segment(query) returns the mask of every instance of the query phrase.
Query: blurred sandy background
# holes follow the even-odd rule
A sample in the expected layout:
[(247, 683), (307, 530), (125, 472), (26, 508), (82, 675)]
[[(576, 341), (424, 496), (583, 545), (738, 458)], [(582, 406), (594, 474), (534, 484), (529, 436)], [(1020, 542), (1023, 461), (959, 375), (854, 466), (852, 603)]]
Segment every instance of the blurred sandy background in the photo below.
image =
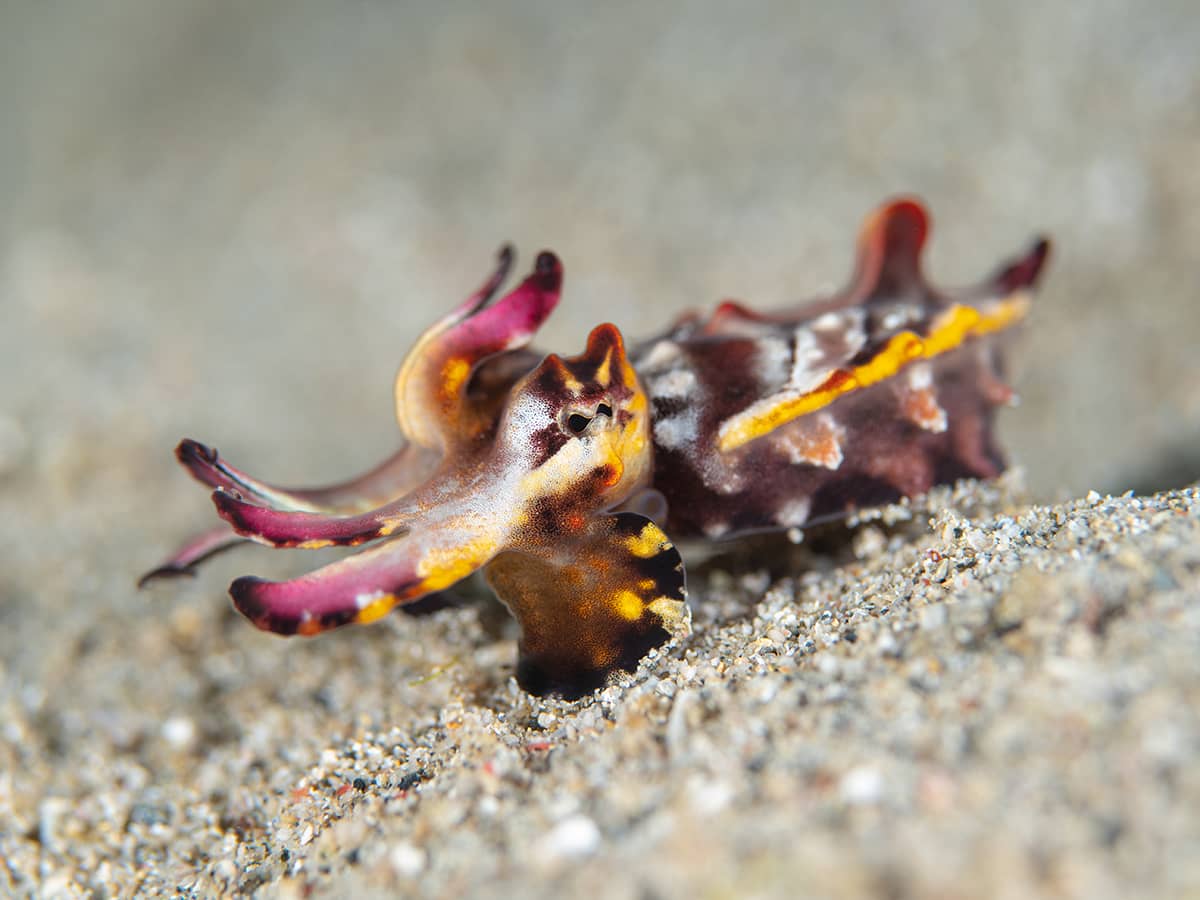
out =
[(390, 447), (389, 379), (416, 331), (475, 284), (501, 240), (516, 240), (526, 263), (542, 245), (557, 249), (569, 269), (565, 301), (542, 344), (570, 352), (597, 318), (610, 318), (635, 336), (666, 323), (679, 309), (735, 296), (766, 306), (804, 298), (843, 280), (859, 220), (885, 195), (908, 190), (926, 197), (936, 219), (929, 269), (943, 283), (971, 281), (1040, 230), (1053, 235), (1058, 251), (1021, 356), (1022, 409), (1007, 415), (1006, 438), (1039, 492), (1173, 486), (1200, 477), (1200, 271), (1194, 259), (1200, 240), (1200, 16), (1191, 2), (1168, 3), (826, 4), (499, 4), (476, 10), (460, 4), (139, 2), (8, 6), (0, 27), (3, 365), (5, 431), (21, 430), (35, 460), (60, 441), (113, 441), (157, 481), (172, 442), (183, 432), (213, 441), (252, 470), (299, 480), (351, 471)]
[[(1022, 407), (1005, 413), (1000, 431), (1038, 497), (1176, 487), (1200, 478), (1200, 12), (1194, 2), (771, 3), (441, 4), (130, 1), (114, 3), (4, 4), (0, 12), (0, 653), (3, 696), (26, 711), (50, 707), (59, 749), (77, 738), (120, 750), (124, 735), (155, 727), (172, 703), (170, 668), (112, 670), (86, 656), (92, 646), (119, 655), (173, 608), (214, 609), (230, 574), (295, 572), (309, 561), (242, 555), (178, 590), (135, 594), (132, 580), (211, 513), (205, 495), (174, 466), (170, 450), (184, 434), (212, 443), (238, 465), (279, 482), (323, 482), (361, 469), (393, 448), (390, 383), (401, 356), (425, 324), (475, 286), (502, 240), (517, 242), (524, 267), (541, 247), (553, 247), (567, 264), (566, 298), (539, 343), (573, 353), (595, 321), (609, 318), (635, 337), (664, 325), (680, 310), (733, 296), (769, 307), (830, 290), (846, 277), (859, 221), (887, 195), (920, 193), (936, 219), (928, 268), (940, 283), (972, 282), (1041, 231), (1054, 237), (1057, 252), (1016, 358)], [(306, 660), (352, 647), (330, 641)], [(228, 640), (258, 647), (248, 628)]]

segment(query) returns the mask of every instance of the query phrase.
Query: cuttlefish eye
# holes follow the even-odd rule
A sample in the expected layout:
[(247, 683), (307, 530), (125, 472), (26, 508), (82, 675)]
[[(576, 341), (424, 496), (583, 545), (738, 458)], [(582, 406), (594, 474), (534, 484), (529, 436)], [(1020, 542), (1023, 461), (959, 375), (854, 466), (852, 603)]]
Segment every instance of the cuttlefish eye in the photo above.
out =
[(614, 413), (610, 404), (601, 402), (596, 408), (594, 413), (590, 415), (576, 411), (566, 415), (564, 430), (576, 436), (582, 435), (594, 419), (601, 416), (611, 419)]
[(565, 358), (552, 353), (512, 388), (508, 404), (498, 429), (499, 445), (515, 467), (525, 467), (530, 480), (526, 491), (543, 497), (570, 494), (616, 505), (648, 478), (652, 461), (647, 398), (627, 358), (619, 331), (612, 325), (601, 325), (591, 331), (584, 354)]

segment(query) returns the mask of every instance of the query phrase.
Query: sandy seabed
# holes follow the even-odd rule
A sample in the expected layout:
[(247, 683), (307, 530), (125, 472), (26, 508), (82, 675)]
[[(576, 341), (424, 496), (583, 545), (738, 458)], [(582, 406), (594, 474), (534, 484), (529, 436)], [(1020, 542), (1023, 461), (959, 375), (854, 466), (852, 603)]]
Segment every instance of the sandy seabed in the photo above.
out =
[(1086, 499), (1051, 507), (1024, 504), (1011, 475), (995, 485), (962, 484), (859, 525), (850, 542), (827, 536), (820, 553), (776, 543), (707, 561), (692, 578), (695, 632), (594, 697), (573, 703), (525, 696), (510, 678), (516, 643), (502, 613), (480, 601), (301, 642), (261, 636), (218, 601), (215, 580), (204, 576), (174, 599), (158, 589), (140, 622), (99, 630), (84, 644), (59, 648), (42, 684), (5, 679), (2, 698), (0, 884), (24, 896), (210, 896), (261, 889), (271, 896), (574, 896), (627, 897), (1188, 896), (1200, 889), (1200, 769), (1200, 490)]

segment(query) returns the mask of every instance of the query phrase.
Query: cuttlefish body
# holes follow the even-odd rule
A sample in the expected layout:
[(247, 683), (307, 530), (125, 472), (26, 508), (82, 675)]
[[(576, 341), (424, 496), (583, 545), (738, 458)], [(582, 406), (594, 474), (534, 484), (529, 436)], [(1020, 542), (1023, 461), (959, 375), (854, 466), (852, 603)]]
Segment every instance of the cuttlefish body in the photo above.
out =
[(1023, 317), (1049, 249), (1045, 239), (974, 288), (948, 293), (928, 286), (919, 266), (929, 220), (918, 202), (902, 198), (877, 210), (861, 231), (855, 275), (844, 292), (795, 309), (763, 315), (726, 301), (709, 317), (686, 316), (664, 334), (627, 349), (611, 323), (595, 327), (579, 357), (541, 356), (525, 348), (559, 300), (563, 269), (553, 253), (541, 253), (530, 276), (497, 300), (513, 260), (507, 247), (484, 286), (422, 336), (403, 363), (395, 385), (396, 415), (406, 442), (397, 455), (346, 484), (308, 490), (274, 488), (243, 473), (198, 442), (183, 440), (176, 455), (209, 488), (224, 525), (193, 540), (147, 578), (190, 571), (201, 560), (244, 539), (274, 547), (374, 546), (294, 580), (278, 582), (243, 576), (230, 589), (235, 607), (263, 630), (308, 635), (353, 622), (367, 622), (480, 571), (522, 627), (517, 678), (527, 691), (578, 696), (602, 685), (617, 670), (633, 671), (645, 653), (690, 629), (682, 560), (655, 518), (676, 538), (724, 539), (758, 531), (798, 528), (915, 494), (961, 477), (991, 477), (1004, 467), (992, 437), (993, 410), (1013, 397), (1002, 378), (999, 335)]

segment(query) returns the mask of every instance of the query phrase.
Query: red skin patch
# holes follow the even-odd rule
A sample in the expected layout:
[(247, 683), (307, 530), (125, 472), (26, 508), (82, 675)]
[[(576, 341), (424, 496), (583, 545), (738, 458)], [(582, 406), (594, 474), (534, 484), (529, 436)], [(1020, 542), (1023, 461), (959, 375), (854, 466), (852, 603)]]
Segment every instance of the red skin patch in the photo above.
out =
[(917, 426), (925, 430), (935, 432), (944, 431), (947, 425), (945, 412), (938, 404), (935, 391), (931, 386), (917, 389), (910, 388), (903, 392), (901, 403), (902, 414)]
[(814, 416), (809, 418), (798, 420), (779, 430), (778, 444), (793, 462), (808, 464), (835, 471), (843, 461), (842, 443), (845, 433), (830, 416)]

